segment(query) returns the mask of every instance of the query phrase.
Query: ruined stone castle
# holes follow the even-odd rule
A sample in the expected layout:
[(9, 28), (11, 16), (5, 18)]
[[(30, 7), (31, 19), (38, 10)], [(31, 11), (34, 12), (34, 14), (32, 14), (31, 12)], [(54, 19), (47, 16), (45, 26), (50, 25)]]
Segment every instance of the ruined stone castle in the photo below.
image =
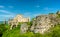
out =
[(9, 28), (12, 29), (13, 27), (17, 27), (18, 23), (21, 22), (29, 22), (31, 20), (28, 18), (26, 18), (21, 15), (18, 15), (12, 19), (9, 20), (8, 23), (11, 27)]

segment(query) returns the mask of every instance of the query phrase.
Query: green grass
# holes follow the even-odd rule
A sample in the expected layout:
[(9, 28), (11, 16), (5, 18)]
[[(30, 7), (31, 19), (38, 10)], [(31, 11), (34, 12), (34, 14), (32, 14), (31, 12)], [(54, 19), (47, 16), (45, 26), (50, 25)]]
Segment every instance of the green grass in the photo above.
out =
[[(12, 29), (14, 30), (9, 30), (9, 29), (4, 32), (2, 37), (60, 37), (60, 25), (56, 25), (56, 26), (51, 28), (50, 31), (51, 32), (47, 32), (43, 34), (39, 34), (39, 33), (34, 34), (33, 32), (29, 32), (29, 30), (27, 33), (21, 34), (20, 31), (20, 27), (18, 26), (19, 27)], [(8, 24), (6, 27), (9, 28)]]

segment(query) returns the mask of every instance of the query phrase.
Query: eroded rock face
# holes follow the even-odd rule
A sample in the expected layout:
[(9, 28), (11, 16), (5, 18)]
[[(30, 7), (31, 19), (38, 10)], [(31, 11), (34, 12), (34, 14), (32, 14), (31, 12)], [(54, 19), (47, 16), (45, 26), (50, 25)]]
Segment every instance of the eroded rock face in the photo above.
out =
[(20, 31), (20, 33), (26, 33), (28, 29), (28, 25), (26, 23), (22, 23), (24, 24), (21, 24)]
[(36, 17), (33, 21), (33, 25), (31, 27), (31, 31), (33, 31), (35, 33), (42, 33), (43, 35), (44, 32), (49, 30), (49, 28), (53, 27), (57, 24), (60, 23), (59, 19), (60, 21), (60, 19), (59, 17), (58, 19), (56, 14), (50, 14), (48, 15), (41, 15)]

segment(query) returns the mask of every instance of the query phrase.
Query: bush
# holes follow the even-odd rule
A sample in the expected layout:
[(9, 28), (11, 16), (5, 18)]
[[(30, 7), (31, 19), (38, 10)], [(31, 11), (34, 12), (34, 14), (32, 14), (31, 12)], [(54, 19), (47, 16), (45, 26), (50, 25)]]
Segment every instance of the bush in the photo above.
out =
[(7, 30), (7, 28), (4, 24), (0, 24), (0, 37), (4, 34), (3, 33)]

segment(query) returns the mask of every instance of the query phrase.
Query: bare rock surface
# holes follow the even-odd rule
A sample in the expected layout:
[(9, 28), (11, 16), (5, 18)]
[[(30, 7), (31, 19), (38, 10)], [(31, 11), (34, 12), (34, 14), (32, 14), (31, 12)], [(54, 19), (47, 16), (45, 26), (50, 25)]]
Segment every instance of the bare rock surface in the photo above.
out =
[(41, 33), (42, 34), (47, 31), (52, 27), (53, 27), (58, 24), (60, 23), (60, 18), (57, 18), (57, 14), (51, 14), (47, 15), (42, 15), (36, 16), (36, 17), (33, 21), (33, 25), (32, 25), (30, 30), (34, 32), (35, 33)]

